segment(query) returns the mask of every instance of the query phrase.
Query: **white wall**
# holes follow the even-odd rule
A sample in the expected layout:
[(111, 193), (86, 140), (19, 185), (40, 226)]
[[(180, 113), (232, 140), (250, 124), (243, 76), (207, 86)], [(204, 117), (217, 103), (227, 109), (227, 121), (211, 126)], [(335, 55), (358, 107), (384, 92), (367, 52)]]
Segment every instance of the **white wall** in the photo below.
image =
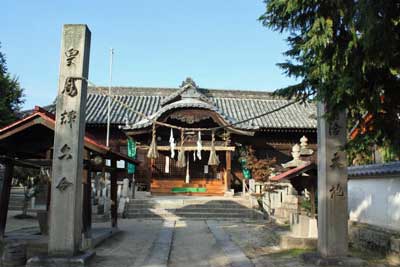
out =
[(395, 176), (375, 177), (362, 178), (364, 177), (359, 177), (351, 178), (348, 182), (348, 195), (350, 220), (369, 224), (394, 230), (400, 230), (400, 175)]

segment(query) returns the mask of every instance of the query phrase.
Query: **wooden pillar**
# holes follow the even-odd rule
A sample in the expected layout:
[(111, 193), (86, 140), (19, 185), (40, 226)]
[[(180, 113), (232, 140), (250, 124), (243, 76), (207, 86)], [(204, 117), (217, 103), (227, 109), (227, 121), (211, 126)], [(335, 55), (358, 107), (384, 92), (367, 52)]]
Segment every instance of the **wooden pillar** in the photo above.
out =
[(116, 161), (117, 160), (113, 159), (111, 161), (111, 167), (112, 169), (110, 173), (111, 175), (110, 179), (111, 181), (111, 226), (113, 227), (117, 227), (118, 206), (117, 199), (117, 186), (116, 165)]
[[(83, 232), (86, 238), (89, 238), (91, 235), (91, 219), (92, 215), (91, 194), (92, 190), (91, 185), (91, 176), (90, 165), (89, 163), (83, 171), (83, 204), (82, 214), (83, 228)], [(87, 160), (89, 159), (89, 154), (87, 150), (84, 150), (84, 159)]]
[(229, 191), (231, 188), (231, 181), (232, 177), (231, 168), (231, 151), (226, 151), (226, 178), (225, 191)]
[(5, 160), (2, 162), (0, 162), (0, 164), (4, 165), (4, 169), (3, 176), (2, 178), (0, 173), (0, 240), (4, 238), (4, 234), (5, 232), (7, 219), (8, 209), (10, 194), (12, 180), (13, 170), (13, 164), (11, 160)]

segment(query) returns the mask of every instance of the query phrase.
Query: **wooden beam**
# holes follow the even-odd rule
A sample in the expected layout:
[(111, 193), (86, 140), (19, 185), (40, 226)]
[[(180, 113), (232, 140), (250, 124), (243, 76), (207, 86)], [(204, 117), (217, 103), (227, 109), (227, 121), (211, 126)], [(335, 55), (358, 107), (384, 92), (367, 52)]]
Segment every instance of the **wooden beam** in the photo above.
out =
[(7, 161), (5, 162), (11, 161), (14, 166), (18, 166), (28, 168), (32, 168), (36, 169), (40, 168), (40, 165), (23, 160), (17, 159), (16, 159), (12, 157), (1, 155), (0, 158), (0, 162), (3, 161)]
[(10, 160), (3, 160), (2, 163), (5, 167), (3, 175), (3, 179), (0, 179), (0, 240), (3, 240), (6, 227), (7, 218), (9, 201), (13, 172), (13, 167), (14, 169), (13, 162)]
[[(233, 146), (215, 146), (215, 150), (218, 151), (235, 151), (235, 147)], [(183, 147), (184, 151), (195, 151), (197, 150), (197, 146), (185, 146)], [(170, 146), (157, 146), (157, 150), (162, 151), (170, 151)], [(204, 151), (210, 151), (211, 149), (211, 147), (206, 146), (201, 149)], [(137, 148), (144, 149), (149, 149), (149, 146), (141, 146)], [(178, 151), (180, 150), (180, 146), (178, 146), (174, 149)]]

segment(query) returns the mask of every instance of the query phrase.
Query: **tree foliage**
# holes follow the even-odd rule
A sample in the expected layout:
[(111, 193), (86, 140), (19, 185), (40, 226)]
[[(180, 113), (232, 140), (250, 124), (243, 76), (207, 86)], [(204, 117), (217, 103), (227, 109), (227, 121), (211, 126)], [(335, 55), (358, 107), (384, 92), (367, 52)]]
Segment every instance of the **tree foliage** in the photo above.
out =
[(289, 97), (295, 97), (305, 100), (313, 99), (324, 101), (329, 106), (328, 119), (333, 119), (338, 111), (348, 109), (349, 128), (354, 126), (363, 127), (363, 117), (368, 113), (374, 118), (369, 123), (368, 131), (363, 130), (350, 144), (356, 145), (364, 144), (367, 149), (373, 144), (395, 147), (400, 147), (400, 8), (400, 1), (346, 0), (323, 1), (317, 0), (265, 0), (266, 12), (259, 18), (263, 25), (277, 31), (288, 33), (289, 50), (284, 53), (287, 57), (286, 62), (278, 64), (288, 76), (297, 78), (298, 83), (278, 90), (277, 93)]
[(17, 115), (24, 101), (23, 98), (23, 89), (21, 88), (17, 78), (11, 76), (8, 72), (6, 64), (6, 59), (4, 54), (0, 52), (0, 128), (5, 126), (17, 119)]
[(268, 181), (269, 176), (272, 172), (273, 168), (276, 163), (276, 159), (275, 158), (271, 159), (267, 158), (268, 159), (263, 159), (259, 158), (256, 156), (254, 148), (253, 149), (250, 145), (247, 149), (246, 154), (244, 155), (246, 163), (245, 167), (249, 169), (251, 172), (252, 177), (257, 181)]

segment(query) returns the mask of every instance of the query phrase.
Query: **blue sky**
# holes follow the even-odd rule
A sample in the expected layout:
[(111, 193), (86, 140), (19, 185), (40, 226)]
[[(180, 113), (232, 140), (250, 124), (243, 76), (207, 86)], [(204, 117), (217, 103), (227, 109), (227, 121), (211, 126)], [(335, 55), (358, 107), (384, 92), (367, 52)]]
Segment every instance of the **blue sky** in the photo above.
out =
[(92, 33), (89, 79), (98, 85), (108, 85), (109, 47), (115, 48), (113, 75), (113, 84), (123, 86), (147, 86), (176, 87), (188, 76), (192, 77), (199, 86), (206, 88), (257, 90), (271, 91), (291, 84), (294, 81), (286, 77), (275, 64), (284, 60), (282, 53), (287, 49), (284, 40), (286, 36), (272, 31), (262, 26), (257, 19), (264, 11), (263, 0), (204, 0), (200, 1), (190, 0), (116, 1), (88, 0), (84, 1), (24, 0), (3, 0), (0, 33), (1, 51), (6, 54), (9, 72), (18, 76), (21, 84), (25, 88), (26, 102), (23, 108), (31, 108), (35, 105), (45, 105), (52, 102), (56, 94), (59, 66), (61, 29), (63, 24), (83, 23), (88, 25)]

